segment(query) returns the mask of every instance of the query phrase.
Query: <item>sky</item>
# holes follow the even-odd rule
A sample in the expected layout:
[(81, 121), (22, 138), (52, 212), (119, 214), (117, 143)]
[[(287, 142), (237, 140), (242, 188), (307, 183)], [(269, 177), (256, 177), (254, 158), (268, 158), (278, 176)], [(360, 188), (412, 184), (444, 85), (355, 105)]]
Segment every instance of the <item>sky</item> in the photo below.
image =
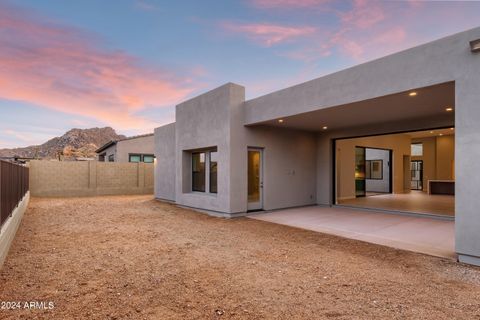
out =
[(152, 132), (154, 128), (174, 121), (176, 104), (228, 82), (244, 85), (249, 99), (465, 30), (480, 26), (480, 2), (442, 1), (296, 0), (175, 0), (83, 0), (79, 1), (49, 0), (0, 0), (0, 149), (39, 144), (72, 128), (113, 127), (119, 134), (132, 135)]

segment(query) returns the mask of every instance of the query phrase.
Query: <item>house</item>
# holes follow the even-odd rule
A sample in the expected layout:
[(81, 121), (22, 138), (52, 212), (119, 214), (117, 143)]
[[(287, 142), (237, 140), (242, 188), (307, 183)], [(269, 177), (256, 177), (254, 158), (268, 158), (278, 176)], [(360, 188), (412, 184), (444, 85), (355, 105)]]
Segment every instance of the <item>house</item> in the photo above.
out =
[(154, 163), (154, 135), (153, 134), (148, 134), (129, 137), (120, 140), (110, 141), (95, 151), (97, 155), (97, 160), (103, 162), (137, 162)]
[(184, 206), (206, 210), (228, 217), (239, 216), (255, 210), (270, 210), (310, 205), (363, 207), (381, 209), (387, 212), (408, 212), (429, 217), (455, 220), (455, 249), (461, 262), (480, 265), (480, 198), (478, 194), (480, 185), (480, 28), (475, 28), (341, 71), (249, 100), (245, 100), (245, 88), (231, 82), (176, 106), (176, 122), (155, 129), (155, 152), (157, 159), (155, 177), (155, 197)]

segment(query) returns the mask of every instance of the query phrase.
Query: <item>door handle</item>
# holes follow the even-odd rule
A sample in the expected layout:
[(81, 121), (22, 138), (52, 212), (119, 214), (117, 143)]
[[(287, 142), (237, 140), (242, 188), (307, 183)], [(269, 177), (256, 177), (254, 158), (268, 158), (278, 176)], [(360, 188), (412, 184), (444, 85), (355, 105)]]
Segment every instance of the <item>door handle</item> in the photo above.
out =
[(263, 182), (260, 182), (260, 188), (263, 188)]

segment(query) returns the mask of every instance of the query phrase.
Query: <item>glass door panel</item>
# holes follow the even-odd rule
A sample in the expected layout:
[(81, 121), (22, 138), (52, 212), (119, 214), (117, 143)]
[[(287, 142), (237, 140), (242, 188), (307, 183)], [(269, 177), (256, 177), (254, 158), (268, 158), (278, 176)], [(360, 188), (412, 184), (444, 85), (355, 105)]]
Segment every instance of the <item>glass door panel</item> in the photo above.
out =
[(364, 147), (355, 147), (355, 191), (356, 197), (364, 197), (366, 194), (366, 184), (365, 180), (366, 176), (366, 152)]
[(262, 192), (263, 188), (262, 173), (262, 150), (258, 149), (249, 149), (248, 152), (248, 210), (261, 210), (263, 207), (263, 199)]

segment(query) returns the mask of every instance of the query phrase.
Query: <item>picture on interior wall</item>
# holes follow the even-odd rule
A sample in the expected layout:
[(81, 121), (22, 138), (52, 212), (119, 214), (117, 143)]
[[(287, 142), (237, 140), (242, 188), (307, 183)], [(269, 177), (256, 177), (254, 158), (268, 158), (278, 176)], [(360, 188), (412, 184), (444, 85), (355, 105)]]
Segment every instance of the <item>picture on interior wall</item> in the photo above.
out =
[(383, 179), (383, 160), (366, 160), (366, 179), (381, 180)]

